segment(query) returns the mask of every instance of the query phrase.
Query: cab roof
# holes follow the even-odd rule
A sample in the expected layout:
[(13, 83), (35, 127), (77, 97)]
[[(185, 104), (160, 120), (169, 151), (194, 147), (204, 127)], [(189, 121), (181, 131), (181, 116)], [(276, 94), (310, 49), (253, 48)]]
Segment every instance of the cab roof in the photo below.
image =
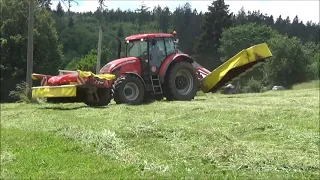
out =
[(171, 34), (167, 33), (147, 33), (145, 34), (137, 34), (131, 35), (125, 38), (125, 41), (138, 40), (142, 39), (143, 38), (154, 38), (158, 37), (163, 38), (161, 37), (168, 38), (173, 38), (175, 37)]

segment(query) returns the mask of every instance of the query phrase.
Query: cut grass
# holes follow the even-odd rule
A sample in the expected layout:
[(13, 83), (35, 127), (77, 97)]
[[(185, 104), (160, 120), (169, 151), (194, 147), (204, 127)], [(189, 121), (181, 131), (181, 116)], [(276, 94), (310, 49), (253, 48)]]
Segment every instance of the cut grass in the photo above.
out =
[(217, 94), (199, 96), (192, 102), (155, 102), (149, 105), (135, 106), (118, 105), (112, 104), (105, 108), (93, 108), (87, 107), (82, 104), (1, 104), (1, 177), (8, 179), (16, 178), (21, 179), (33, 178), (42, 179), (50, 178), (73, 179), (116, 179), (120, 178), (135, 179), (155, 178), (160, 179), (175, 179), (179, 178), (198, 179), (210, 178), (245, 179), (319, 179), (319, 93), (319, 89), (304, 89), (254, 94), (224, 95)]
[(107, 160), (96, 155), (89, 149), (82, 147), (74, 141), (62, 138), (53, 134), (45, 132), (37, 132), (27, 131), (19, 129), (3, 128), (1, 132), (2, 145), (2, 149), (11, 150), (10, 154), (14, 154), (14, 159), (2, 164), (1, 173), (1, 177), (4, 179), (46, 179), (50, 178), (57, 179), (61, 178), (70, 179), (82, 179), (86, 177), (94, 178), (113, 177), (117, 177), (121, 178), (125, 177), (126, 171), (130, 171), (130, 167), (126, 168), (121, 167), (121, 165), (116, 163), (109, 164)]

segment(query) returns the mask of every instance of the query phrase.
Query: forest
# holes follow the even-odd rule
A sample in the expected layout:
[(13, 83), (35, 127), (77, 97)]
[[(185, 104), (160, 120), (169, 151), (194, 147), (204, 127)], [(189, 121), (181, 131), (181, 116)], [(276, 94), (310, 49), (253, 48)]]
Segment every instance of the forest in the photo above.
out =
[[(275, 85), (279, 85), (289, 88), (298, 83), (319, 79), (319, 24), (311, 21), (304, 22), (300, 20), (298, 15), (292, 20), (284, 15), (277, 18), (259, 11), (246, 11), (244, 7), (236, 13), (230, 12), (229, 7), (223, 0), (215, 0), (208, 8), (208, 12), (201, 12), (191, 7), (189, 3), (183, 4), (175, 9), (163, 8), (159, 6), (149, 7), (143, 4), (138, 8), (132, 11), (106, 8), (108, 1), (98, 0), (100, 5), (95, 12), (76, 13), (72, 11), (72, 7), (76, 5), (77, 0), (61, 0), (55, 8), (51, 7), (51, 0), (37, 0), (35, 10), (34, 33), (34, 47), (33, 72), (47, 74), (57, 74), (59, 69), (78, 70), (76, 69), (95, 71), (97, 57), (98, 37), (99, 25), (103, 28), (101, 65), (116, 58), (118, 45), (116, 37), (123, 39), (131, 34), (153, 32), (165, 32), (170, 33), (175, 30), (179, 39), (179, 47), (184, 53), (188, 53), (200, 64), (208, 69), (212, 70), (243, 49), (253, 45), (265, 42), (269, 45), (273, 56), (269, 61), (233, 81), (237, 88), (237, 93), (263, 92)], [(2, 8), (1, 35), (1, 102), (8, 102), (13, 101), (9, 94), (20, 83), (26, 80), (28, 28), (28, 12), (29, 0), (5, 0), (0, 2)]]

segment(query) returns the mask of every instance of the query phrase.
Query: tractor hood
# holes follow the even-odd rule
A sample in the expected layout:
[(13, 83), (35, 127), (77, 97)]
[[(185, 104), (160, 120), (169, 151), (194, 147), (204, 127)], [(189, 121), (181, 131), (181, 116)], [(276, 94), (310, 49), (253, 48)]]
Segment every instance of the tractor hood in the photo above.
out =
[(119, 67), (121, 67), (123, 65), (128, 64), (135, 63), (139, 61), (139, 58), (135, 57), (125, 57), (127, 58), (122, 58), (114, 60), (108, 63), (104, 66), (101, 68), (100, 73), (101, 74), (112, 73), (112, 71)]

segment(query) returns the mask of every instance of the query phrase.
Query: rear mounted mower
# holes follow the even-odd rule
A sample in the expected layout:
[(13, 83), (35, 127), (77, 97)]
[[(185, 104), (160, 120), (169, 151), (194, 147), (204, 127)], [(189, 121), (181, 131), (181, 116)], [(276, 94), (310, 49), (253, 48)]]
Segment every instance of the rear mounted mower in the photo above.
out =
[[(41, 81), (41, 86), (31, 88), (33, 98), (46, 98), (50, 102), (83, 102), (90, 106), (105, 106), (109, 104), (112, 99), (118, 104), (129, 104), (133, 105), (142, 103), (151, 100), (160, 100), (164, 98), (168, 100), (186, 101), (193, 100), (198, 90), (201, 90), (206, 93), (210, 92), (214, 92), (236, 77), (243, 73), (254, 65), (262, 62), (267, 58), (272, 56), (267, 44), (262, 43), (243, 50), (211, 72), (197, 63), (188, 55), (178, 50), (177, 45), (178, 40), (171, 34), (157, 33), (153, 34), (139, 34), (130, 36), (125, 38), (126, 50), (124, 58), (120, 58), (120, 52), (118, 59), (112, 61), (102, 67), (99, 74), (85, 71), (74, 71), (60, 70), (60, 74), (56, 76), (33, 74), (32, 79)], [(119, 51), (121, 48), (121, 44), (119, 44)]]

